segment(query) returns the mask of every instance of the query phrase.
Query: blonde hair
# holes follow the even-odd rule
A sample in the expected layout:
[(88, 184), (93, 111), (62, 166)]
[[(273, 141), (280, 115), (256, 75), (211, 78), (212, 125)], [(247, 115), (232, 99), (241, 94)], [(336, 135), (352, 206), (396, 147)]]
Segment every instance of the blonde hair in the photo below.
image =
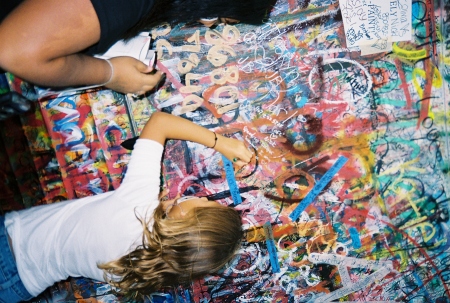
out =
[(97, 266), (105, 271), (105, 279), (112, 285), (120, 289), (120, 292), (136, 297), (140, 295), (146, 295), (165, 287), (189, 283), (194, 280), (219, 270), (231, 259), (238, 249), (243, 236), (240, 216), (234, 209), (225, 207), (197, 207), (192, 210), (182, 219), (174, 219), (166, 218), (161, 203), (154, 212), (152, 231), (147, 228), (149, 222), (139, 219), (144, 227), (143, 244), (130, 253), (116, 260)]

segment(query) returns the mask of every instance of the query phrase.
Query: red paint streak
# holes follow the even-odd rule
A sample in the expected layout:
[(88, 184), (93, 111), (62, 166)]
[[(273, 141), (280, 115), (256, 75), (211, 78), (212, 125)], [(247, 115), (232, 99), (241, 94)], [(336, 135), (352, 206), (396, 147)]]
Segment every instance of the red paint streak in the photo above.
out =
[(360, 230), (359, 226), (363, 226), (361, 225), (366, 222), (365, 221), (369, 211), (368, 209), (356, 209), (352, 207), (347, 207), (345, 208), (343, 218), (342, 216), (341, 221), (358, 229), (358, 231)]
[[(427, 118), (430, 104), (431, 93), (433, 82), (434, 76), (434, 72), (433, 59), (432, 55), (436, 52), (435, 46), (437, 45), (432, 46), (434, 40), (432, 40), (426, 45), (427, 52), (427, 56), (430, 55), (432, 57), (424, 62), (425, 68), (425, 75), (428, 75), (425, 80), (425, 85), (423, 93), (420, 114), (417, 124), (417, 128), (419, 128), (423, 120)], [(426, 26), (426, 37), (430, 37), (427, 39), (435, 39), (435, 33), (431, 34), (430, 29), (435, 29), (434, 25), (434, 10), (433, 5), (431, 1), (427, 1), (427, 10), (429, 13), (429, 26)]]
[(399, 73), (400, 78), (402, 83), (400, 86), (403, 90), (406, 98), (407, 104), (407, 109), (410, 109), (412, 106), (412, 100), (411, 95), (408, 88), (408, 83), (407, 83), (404, 71), (401, 65), (401, 61), (397, 59), (395, 60), (395, 64)]
[[(434, 30), (432, 31), (429, 43), (430, 42), (432, 49), (432, 53), (433, 55), (438, 53), (437, 48), (437, 43), (434, 41), (437, 41), (436, 33), (435, 14), (434, 6), (432, 2), (433, 1), (427, 1), (427, 9), (429, 13), (429, 19), (430, 25), (427, 29), (427, 34), (430, 35), (430, 31), (429, 33), (430, 28)], [(431, 57), (432, 62), (434, 62), (434, 56)], [(437, 64), (434, 65), (437, 66)]]

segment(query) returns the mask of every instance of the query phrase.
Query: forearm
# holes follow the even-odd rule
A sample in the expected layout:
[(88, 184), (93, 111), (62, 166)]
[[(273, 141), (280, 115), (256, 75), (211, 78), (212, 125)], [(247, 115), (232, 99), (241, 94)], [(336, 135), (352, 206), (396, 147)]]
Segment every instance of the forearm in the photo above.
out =
[(104, 60), (82, 54), (82, 51), (99, 42), (101, 37), (100, 23), (91, 0), (72, 0), (68, 1), (54, 0), (28, 0), (23, 2), (0, 23), (0, 41), (6, 41), (0, 45), (0, 68), (10, 72), (25, 80), (41, 86), (54, 87), (102, 85), (108, 81), (107, 88), (124, 93), (133, 93), (142, 94), (154, 88), (161, 78), (161, 72), (151, 73), (152, 69), (142, 62), (134, 58), (128, 57), (116, 57), (109, 60), (113, 66), (113, 73), (110, 65)]
[(211, 131), (186, 119), (169, 114), (158, 112), (152, 115), (143, 130), (140, 137), (154, 140), (163, 144), (168, 139), (176, 139), (190, 141), (202, 144), (208, 147), (211, 147), (215, 145), (215, 137), (217, 136), (219, 141), (223, 137), (219, 134), (215, 134)]
[(18, 58), (14, 61), (9, 59), (6, 63), (0, 62), (0, 66), (4, 69), (23, 79), (39, 86), (56, 87), (103, 84), (109, 80), (112, 74), (112, 70), (108, 63), (104, 60), (81, 54), (73, 54), (52, 59), (32, 60), (25, 60)]
[(222, 136), (213, 132), (186, 119), (164, 113), (158, 112), (153, 114), (142, 131), (140, 138), (155, 140), (163, 145), (167, 139), (174, 139), (185, 140), (199, 143), (211, 148), (212, 147), (234, 163), (239, 166), (245, 165), (249, 162), (253, 155), (246, 147), (244, 143), (238, 140)]

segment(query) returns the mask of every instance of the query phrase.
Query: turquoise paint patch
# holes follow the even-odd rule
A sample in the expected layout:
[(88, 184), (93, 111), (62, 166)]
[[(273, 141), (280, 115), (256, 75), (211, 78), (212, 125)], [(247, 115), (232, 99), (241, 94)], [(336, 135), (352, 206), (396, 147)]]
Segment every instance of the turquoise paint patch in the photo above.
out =
[(358, 231), (357, 230), (355, 227), (350, 227), (349, 229), (349, 233), (351, 238), (353, 247), (356, 249), (360, 248), (361, 247), (361, 243)]
[(296, 103), (297, 107), (300, 108), (301, 108), (307, 103), (308, 99), (306, 97), (302, 97), (301, 100)]
[(397, 100), (385, 98), (379, 98), (381, 99), (377, 99), (377, 105), (391, 105), (397, 107), (405, 107), (406, 105), (406, 100)]

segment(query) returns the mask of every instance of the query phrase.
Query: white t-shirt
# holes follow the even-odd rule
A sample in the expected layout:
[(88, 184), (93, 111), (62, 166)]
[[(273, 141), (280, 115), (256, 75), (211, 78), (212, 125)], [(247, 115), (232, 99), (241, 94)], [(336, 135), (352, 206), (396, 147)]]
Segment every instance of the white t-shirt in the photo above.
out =
[[(56, 282), (66, 279), (70, 276), (74, 277), (81, 276), (98, 280), (104, 281), (102, 270), (98, 269), (97, 264), (103, 263), (117, 259), (134, 250), (136, 246), (142, 244), (143, 228), (137, 217), (150, 219), (159, 202), (158, 198), (160, 181), (160, 164), (163, 150), (163, 146), (155, 141), (144, 139), (138, 139), (135, 145), (124, 180), (117, 190), (89, 197), (52, 204), (39, 206), (24, 210), (7, 213), (5, 219), (5, 224), (12, 241), (19, 274), (26, 288), (31, 295), (36, 296)], [(151, 229), (152, 222), (148, 225)]]

